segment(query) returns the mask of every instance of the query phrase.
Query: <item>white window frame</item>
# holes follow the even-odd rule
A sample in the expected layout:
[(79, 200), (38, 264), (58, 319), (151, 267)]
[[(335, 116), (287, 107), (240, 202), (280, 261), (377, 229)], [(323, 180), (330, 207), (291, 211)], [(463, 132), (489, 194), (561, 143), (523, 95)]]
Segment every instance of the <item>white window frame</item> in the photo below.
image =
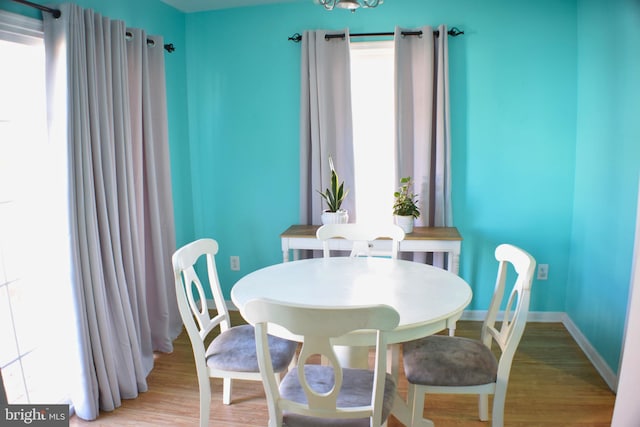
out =
[(0, 39), (29, 45), (41, 43), (44, 37), (43, 22), (40, 20), (9, 12), (0, 10)]

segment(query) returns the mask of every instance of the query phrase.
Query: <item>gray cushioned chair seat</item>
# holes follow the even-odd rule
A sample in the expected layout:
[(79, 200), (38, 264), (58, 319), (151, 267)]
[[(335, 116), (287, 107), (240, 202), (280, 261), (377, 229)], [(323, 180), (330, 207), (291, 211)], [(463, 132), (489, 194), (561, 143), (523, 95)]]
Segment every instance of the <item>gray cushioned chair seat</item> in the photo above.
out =
[(487, 384), (496, 381), (498, 362), (492, 352), (479, 341), (466, 338), (435, 335), (403, 344), (403, 362), (406, 376), (408, 381), (413, 384), (439, 386), (463, 386)]
[[(254, 327), (250, 325), (240, 325), (228, 329), (223, 333), (215, 337), (207, 349), (206, 354), (207, 366), (218, 369), (245, 372), (260, 372), (257, 360)], [(297, 347), (297, 342), (270, 336), (268, 340), (274, 371), (281, 372), (286, 369), (293, 357)]]
[[(343, 368), (343, 386), (338, 396), (337, 407), (352, 407), (370, 404), (373, 385), (373, 372), (367, 370)], [(359, 419), (326, 419), (316, 418), (285, 412), (283, 416), (283, 423), (289, 427), (321, 427), (325, 426), (340, 427), (369, 427), (369, 418)], [(318, 392), (327, 392), (333, 387), (334, 375), (331, 367), (319, 365), (305, 365), (305, 376), (312, 389)], [(297, 370), (295, 369), (287, 373), (280, 386), (281, 397), (301, 403), (307, 403), (306, 397), (297, 377)], [(391, 411), (396, 392), (396, 384), (392, 377), (387, 373), (385, 383), (385, 388), (383, 400), (382, 417), (383, 421), (387, 419)]]

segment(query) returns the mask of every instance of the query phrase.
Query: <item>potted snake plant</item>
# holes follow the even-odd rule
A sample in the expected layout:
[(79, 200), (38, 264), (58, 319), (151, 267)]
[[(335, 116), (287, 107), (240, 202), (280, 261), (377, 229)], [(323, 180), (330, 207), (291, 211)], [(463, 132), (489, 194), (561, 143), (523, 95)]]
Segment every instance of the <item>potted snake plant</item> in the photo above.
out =
[(324, 192), (317, 190), (326, 203), (327, 209), (323, 210), (321, 217), (323, 224), (336, 223), (348, 223), (348, 212), (340, 207), (348, 193), (348, 189), (345, 190), (344, 186), (344, 182), (340, 182), (331, 157), (329, 159), (329, 163), (331, 171), (331, 178), (330, 187), (326, 188)]
[(395, 201), (394, 199), (393, 211), (395, 222), (398, 225), (407, 233), (413, 232), (414, 220), (420, 216), (417, 195), (411, 192), (411, 187), (413, 183), (411, 177), (405, 177), (400, 179), (400, 188), (394, 194)]

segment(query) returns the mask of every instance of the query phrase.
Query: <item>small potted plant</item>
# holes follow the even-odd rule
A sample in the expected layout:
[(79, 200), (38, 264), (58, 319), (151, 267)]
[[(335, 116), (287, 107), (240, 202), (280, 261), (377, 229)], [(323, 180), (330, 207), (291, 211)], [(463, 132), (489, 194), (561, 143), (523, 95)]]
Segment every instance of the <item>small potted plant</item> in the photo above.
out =
[(394, 196), (395, 200), (393, 206), (393, 212), (396, 224), (400, 226), (407, 234), (413, 232), (414, 220), (420, 216), (420, 212), (417, 204), (418, 202), (417, 195), (409, 191), (413, 183), (411, 177), (403, 177), (400, 182), (400, 187), (398, 191), (394, 192)]
[(340, 183), (331, 156), (329, 159), (329, 163), (331, 171), (331, 179), (330, 188), (328, 188), (323, 192), (317, 190), (326, 202), (328, 209), (324, 210), (321, 217), (323, 224), (336, 223), (348, 223), (348, 212), (341, 208), (342, 203), (349, 191), (344, 189), (344, 182)]

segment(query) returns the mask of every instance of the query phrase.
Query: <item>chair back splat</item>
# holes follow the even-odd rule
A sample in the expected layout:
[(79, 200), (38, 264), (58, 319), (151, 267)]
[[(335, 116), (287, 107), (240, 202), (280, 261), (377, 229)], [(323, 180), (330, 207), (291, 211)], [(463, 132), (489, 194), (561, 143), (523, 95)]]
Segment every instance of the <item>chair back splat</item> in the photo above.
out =
[[(326, 224), (320, 227), (316, 233), (316, 237), (323, 242), (323, 257), (331, 257), (330, 244), (330, 240), (340, 238), (352, 242), (350, 257), (365, 256), (382, 256), (386, 257), (397, 258), (399, 247), (399, 242), (405, 239), (405, 232), (398, 226), (394, 224), (368, 224), (348, 223), (346, 224)], [(378, 249), (379, 246), (388, 246), (382, 249)], [(389, 244), (387, 245), (382, 239), (386, 240)]]
[[(386, 353), (387, 341), (385, 332), (394, 329), (398, 324), (400, 315), (392, 308), (385, 305), (334, 308), (280, 303), (264, 299), (255, 299), (245, 305), (243, 313), (247, 320), (255, 325), (258, 357), (267, 399), (270, 419), (269, 427), (285, 425), (291, 427), (326, 425), (339, 426), (381, 426), (390, 413), (396, 392), (395, 380), (386, 372)], [(376, 355), (373, 370), (342, 368), (331, 344), (331, 339), (359, 329), (377, 329)], [(283, 328), (295, 336), (299, 336), (303, 343), (298, 360), (297, 369), (288, 372), (279, 386), (274, 379), (266, 337), (266, 330), (269, 325)], [(318, 356), (324, 356), (329, 363), (320, 365)]]

